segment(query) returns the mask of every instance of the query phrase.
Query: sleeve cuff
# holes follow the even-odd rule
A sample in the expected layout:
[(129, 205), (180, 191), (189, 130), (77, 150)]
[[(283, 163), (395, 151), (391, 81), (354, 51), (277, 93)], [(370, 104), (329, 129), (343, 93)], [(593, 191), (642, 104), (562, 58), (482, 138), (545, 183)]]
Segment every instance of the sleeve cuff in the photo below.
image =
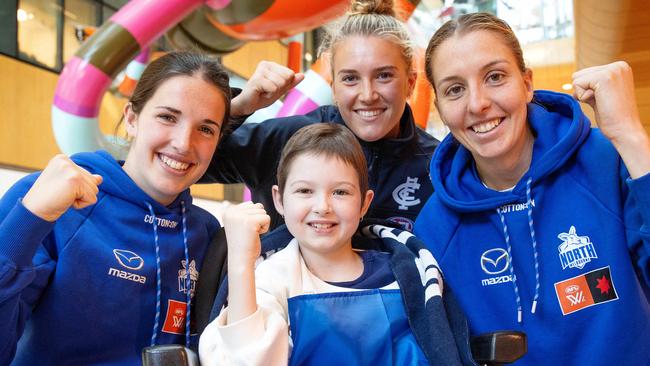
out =
[(228, 310), (227, 308), (221, 313), (217, 319), (218, 325), (219, 323), (218, 329), (225, 346), (231, 349), (236, 350), (249, 345), (251, 340), (258, 340), (263, 338), (265, 332), (264, 325), (264, 320), (259, 306), (256, 312), (245, 318), (231, 324), (225, 325)]
[(643, 221), (643, 225), (646, 230), (650, 229), (650, 173), (647, 174), (636, 179), (627, 178), (627, 184), (630, 190), (630, 193), (634, 199), (634, 201)]
[(50, 233), (56, 222), (49, 222), (40, 218), (24, 207), (21, 200), (18, 200), (15, 205), (0, 224), (0, 255), (4, 256), (15, 263), (19, 267), (24, 267), (32, 265), (32, 259), (38, 247), (46, 236)]

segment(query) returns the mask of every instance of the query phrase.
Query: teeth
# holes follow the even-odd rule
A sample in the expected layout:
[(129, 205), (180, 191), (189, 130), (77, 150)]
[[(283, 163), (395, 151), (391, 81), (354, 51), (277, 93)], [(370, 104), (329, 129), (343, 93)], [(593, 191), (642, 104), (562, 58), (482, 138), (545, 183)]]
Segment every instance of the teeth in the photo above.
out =
[(497, 127), (500, 123), (500, 119), (494, 119), (494, 120), (476, 125), (475, 125), (471, 127), (474, 132), (479, 133), (484, 133), (488, 132)]
[(173, 169), (178, 170), (186, 170), (189, 166), (190, 164), (177, 161), (170, 158), (164, 155), (159, 155), (161, 159), (165, 164)]
[(357, 113), (361, 115), (363, 117), (368, 118), (376, 116), (380, 114), (381, 112), (381, 110), (358, 110)]
[(326, 224), (312, 223), (311, 226), (317, 229), (327, 229), (332, 227), (334, 225), (332, 224)]

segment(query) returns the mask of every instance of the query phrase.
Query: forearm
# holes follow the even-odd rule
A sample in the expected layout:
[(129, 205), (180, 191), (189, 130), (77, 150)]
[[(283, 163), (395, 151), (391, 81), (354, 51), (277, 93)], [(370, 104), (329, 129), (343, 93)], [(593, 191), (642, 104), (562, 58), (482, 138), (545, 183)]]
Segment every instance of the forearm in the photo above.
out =
[(241, 90), (235, 97), (231, 99), (230, 112), (231, 117), (236, 118), (250, 115), (256, 111), (250, 107), (250, 103), (246, 101), (244, 97), (241, 96)]
[(228, 277), (228, 311), (227, 324), (232, 324), (253, 314), (257, 309), (257, 302), (255, 290), (254, 263), (249, 260), (242, 260), (229, 256), (228, 261), (228, 266), (229, 270)]
[(639, 131), (627, 131), (619, 137), (610, 139), (612, 142), (629, 172), (632, 179), (638, 178), (650, 173), (650, 138), (640, 123), (626, 124), (640, 126)]

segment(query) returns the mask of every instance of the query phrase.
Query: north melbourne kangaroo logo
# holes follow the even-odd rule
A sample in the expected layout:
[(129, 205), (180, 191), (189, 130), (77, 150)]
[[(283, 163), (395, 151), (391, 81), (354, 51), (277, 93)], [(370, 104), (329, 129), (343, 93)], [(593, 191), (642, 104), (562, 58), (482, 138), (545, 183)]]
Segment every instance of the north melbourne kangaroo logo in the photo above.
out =
[[(196, 269), (196, 264), (195, 260), (191, 260), (189, 266), (186, 265), (186, 261), (182, 259), (181, 263), (183, 268), (178, 271), (178, 275), (179, 291), (186, 294), (189, 286), (190, 298), (194, 296), (196, 284), (200, 273)], [(188, 270), (189, 271), (190, 283), (188, 284), (186, 283)]]
[(598, 259), (594, 245), (588, 236), (580, 236), (576, 234), (576, 230), (574, 226), (571, 226), (568, 233), (559, 233), (558, 238), (563, 241), (558, 247), (562, 269), (566, 269), (567, 267), (581, 269), (593, 259)]
[(406, 182), (399, 185), (392, 193), (393, 199), (399, 204), (398, 209), (403, 210), (408, 210), (408, 206), (412, 206), (420, 204), (420, 199), (416, 199), (413, 195), (420, 187), (417, 176), (416, 178), (407, 177)]

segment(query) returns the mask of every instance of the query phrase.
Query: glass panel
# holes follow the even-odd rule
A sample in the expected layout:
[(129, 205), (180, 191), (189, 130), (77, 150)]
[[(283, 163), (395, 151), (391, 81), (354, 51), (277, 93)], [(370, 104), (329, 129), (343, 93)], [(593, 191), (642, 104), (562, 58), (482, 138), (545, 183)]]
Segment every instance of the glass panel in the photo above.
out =
[(83, 34), (83, 32), (77, 32), (78, 29), (81, 30), (86, 27), (97, 28), (97, 4), (91, 0), (65, 0), (64, 22), (63, 41), (63, 47), (64, 62), (67, 62), (74, 54), (83, 42), (83, 37), (78, 37), (77, 34)]
[(113, 8), (114, 9), (118, 9), (125, 5), (128, 1), (129, 0), (104, 0), (104, 4), (105, 4)]
[(106, 22), (106, 21), (117, 11), (112, 8), (107, 6), (103, 6), (102, 19), (102, 24)]
[(19, 58), (53, 69), (59, 69), (58, 44), (57, 34), (58, 16), (60, 7), (54, 1), (30, 0), (20, 0), (16, 15), (18, 22), (18, 40)]
[(16, 13), (17, 5), (15, 0), (8, 1), (0, 1), (0, 36), (0, 52), (15, 57), (17, 49), (16, 38), (16, 34), (17, 18)]

